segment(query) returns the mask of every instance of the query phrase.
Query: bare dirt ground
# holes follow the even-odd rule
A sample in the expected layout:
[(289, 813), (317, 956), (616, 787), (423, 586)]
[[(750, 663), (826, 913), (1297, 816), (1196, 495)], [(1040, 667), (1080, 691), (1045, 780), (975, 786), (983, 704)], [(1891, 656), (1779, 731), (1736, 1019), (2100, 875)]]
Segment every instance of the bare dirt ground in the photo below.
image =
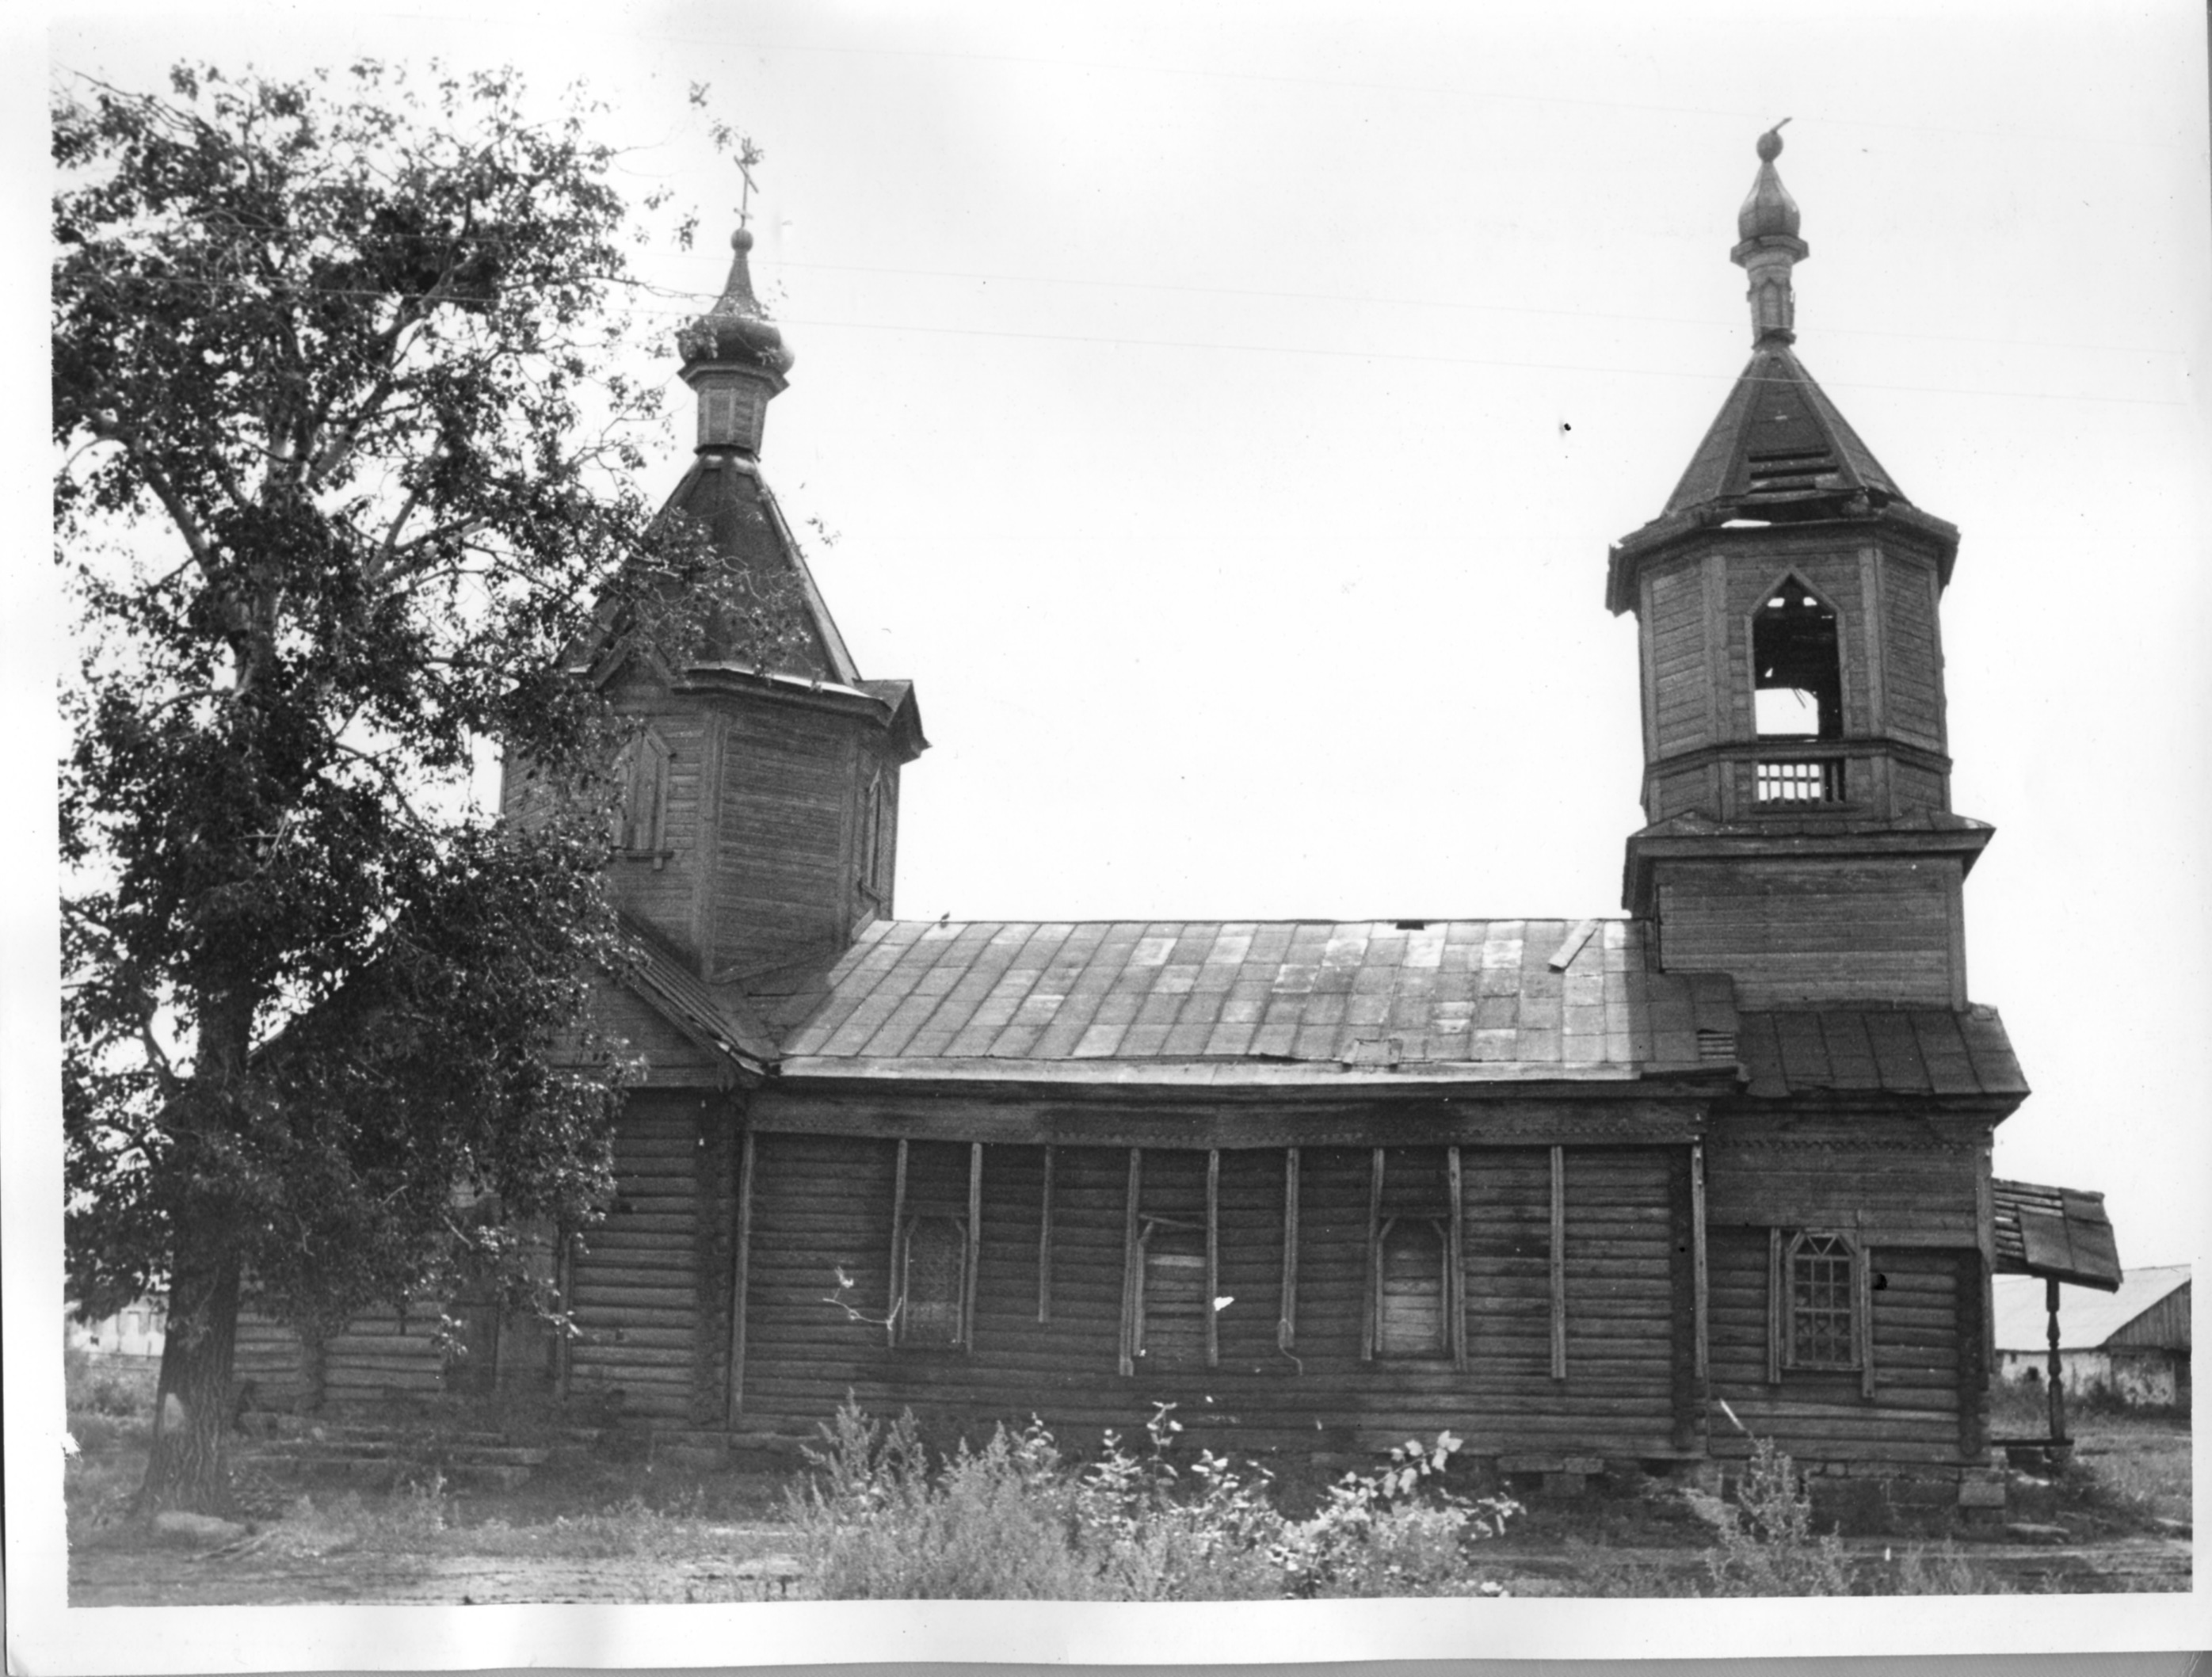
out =
[[(238, 1460), (254, 1513), (234, 1531), (198, 1539), (152, 1533), (121, 1516), (143, 1464), (143, 1434), (127, 1425), (101, 1430), (70, 1470), (71, 1606), (226, 1604), (757, 1601), (799, 1597), (806, 1589), (781, 1510), (789, 1467), (764, 1461), (708, 1469), (569, 1452), (514, 1485), (457, 1488), (432, 1464), (373, 1483), (289, 1468), (267, 1443), (244, 1443)], [(2015, 1473), (2003, 1518), (1972, 1526), (1946, 1515), (1877, 1530), (1844, 1528), (1856, 1577), (1893, 1589), (1908, 1572), (1927, 1593), (2185, 1590), (2191, 1586), (2190, 1435), (2185, 1420), (2083, 1419), (2074, 1467), (2056, 1478)], [(1522, 1596), (1697, 1594), (1712, 1534), (1667, 1496), (1595, 1488), (1581, 1497), (1531, 1504), (1506, 1537), (1478, 1550), (1469, 1574)]]

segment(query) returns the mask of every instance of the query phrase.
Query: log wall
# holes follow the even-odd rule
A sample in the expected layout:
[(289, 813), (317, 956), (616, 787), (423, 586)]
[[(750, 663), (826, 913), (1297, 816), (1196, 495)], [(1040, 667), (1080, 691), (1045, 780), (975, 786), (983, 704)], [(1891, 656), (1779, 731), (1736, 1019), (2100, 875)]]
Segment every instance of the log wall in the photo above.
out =
[(715, 1296), (702, 1287), (702, 1137), (714, 1122), (714, 1104), (700, 1097), (640, 1092), (632, 1096), (617, 1121), (613, 1139), (618, 1198), (604, 1223), (580, 1240), (569, 1260), (569, 1300), (580, 1336), (567, 1350), (567, 1396), (574, 1406), (684, 1425), (714, 1411), (719, 1394), (712, 1386), (702, 1391), (702, 1308)]
[(1809, 1000), (1963, 1006), (1963, 975), (1954, 937), (1954, 906), (1963, 885), (1959, 864), (1948, 859), (1863, 861), (1736, 859), (1723, 862), (1668, 862), (1658, 879), (1658, 916), (1662, 961), (1668, 970), (1726, 971), (1735, 976), (1739, 1005), (1763, 1008)]
[[(985, 1146), (971, 1350), (895, 1345), (892, 1219), (899, 1145), (888, 1139), (771, 1133), (756, 1135), (742, 1412), (747, 1426), (806, 1431), (851, 1391), (872, 1410), (915, 1409), (963, 1423), (1036, 1413), (1073, 1435), (1141, 1425), (1154, 1402), (1172, 1402), (1194, 1431), (1231, 1434), (1246, 1448), (1276, 1443), (1364, 1448), (1449, 1426), (1480, 1452), (1551, 1448), (1663, 1457), (1678, 1449), (1677, 1166), (1673, 1149), (1563, 1149), (1559, 1279), (1564, 1299), (1565, 1378), (1554, 1375), (1551, 1149), (1462, 1150), (1468, 1369), (1455, 1370), (1449, 1354), (1367, 1357), (1371, 1217), (1448, 1212), (1444, 1149), (1391, 1149), (1379, 1204), (1372, 1200), (1372, 1149), (1304, 1148), (1300, 1154), (1295, 1333), (1282, 1345), (1285, 1152), (1280, 1149), (1143, 1151), (1137, 1216), (1204, 1224), (1209, 1166), (1217, 1211), (1215, 1364), (1160, 1368), (1139, 1354), (1120, 1373), (1130, 1241), (1128, 1149), (1059, 1145), (1054, 1151), (1049, 1321), (1037, 1320), (1045, 1154), (1040, 1145)], [(903, 1207), (966, 1215), (966, 1145), (909, 1142)]]

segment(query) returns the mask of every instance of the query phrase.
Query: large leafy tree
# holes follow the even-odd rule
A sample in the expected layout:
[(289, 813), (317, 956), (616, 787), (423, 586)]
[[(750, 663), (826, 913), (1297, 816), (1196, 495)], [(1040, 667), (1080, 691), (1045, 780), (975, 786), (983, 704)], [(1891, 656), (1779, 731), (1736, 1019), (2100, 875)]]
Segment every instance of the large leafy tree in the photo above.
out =
[[(588, 613), (676, 641), (690, 631), (669, 599), (712, 613), (696, 540), (653, 521), (630, 488), (656, 391), (626, 375), (629, 221), (578, 104), (538, 118), (510, 76), (450, 77), (417, 92), (400, 73), (368, 64), (295, 82), (179, 69), (159, 97), (70, 82), (54, 95), (53, 418), (58, 553), (81, 631), (64, 695), (71, 744), (62, 770), (69, 1277), (80, 1306), (97, 1314), (152, 1285), (169, 1289), (164, 1410), (140, 1506), (222, 1507), (229, 1493), (221, 1455), (241, 1295), (313, 1331), (376, 1301), (403, 1301), (447, 1274), (458, 1254), (514, 1251), (456, 1206), (489, 1198), (507, 1222), (585, 1219), (606, 1188), (613, 1062), (575, 1030), (590, 961), (613, 953), (601, 888), (610, 723), (568, 658)], [(533, 820), (502, 824), (465, 796), (473, 760), (490, 742), (556, 790)]]

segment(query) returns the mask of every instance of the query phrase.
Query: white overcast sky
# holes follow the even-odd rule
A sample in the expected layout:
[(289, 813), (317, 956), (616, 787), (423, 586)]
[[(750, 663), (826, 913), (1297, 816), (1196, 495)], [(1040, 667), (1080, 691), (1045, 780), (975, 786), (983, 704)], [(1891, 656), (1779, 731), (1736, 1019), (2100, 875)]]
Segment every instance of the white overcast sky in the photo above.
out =
[(291, 73), (364, 54), (523, 69), (540, 90), (585, 78), (640, 190), (664, 179), (706, 215), (701, 248), (647, 258), (671, 327), (719, 288), (737, 183), (685, 99), (691, 82), (762, 147), (756, 269), (799, 359), (767, 428), (766, 468), (790, 511), (837, 532), (816, 568), (865, 673), (915, 678), (933, 749), (906, 773), (898, 904), (912, 918), (1579, 916), (1617, 912), (1622, 838), (1639, 823), (1636, 637), (1601, 605), (1607, 544), (1657, 513), (1748, 350), (1741, 272), (1726, 260), (1759, 131), (1789, 116), (1782, 167), (1813, 252), (1796, 274), (1802, 355), (1910, 497), (1965, 532), (1945, 618), (1956, 808), (2000, 829), (1967, 889), (1972, 993), (2002, 1008), (2037, 1094), (1999, 1133), (1999, 1171), (2106, 1190), (2130, 1261), (2193, 1259), (2208, 1178), (2207, 658), (2207, 221), (2203, 13), (2187, 5), (1827, 8), (902, 7), (722, 4), (542, 14), (266, 13), (253, 28), (114, 12), (54, 28), (56, 67), (149, 87), (178, 56)]
[[(1780, 170), (1804, 212), (1797, 319), (1802, 357), (1910, 497), (1965, 532), (1944, 615), (1956, 808), (1999, 829), (1967, 889), (1972, 994), (2001, 1008), (2037, 1094), (1998, 1133), (2000, 1172), (2106, 1191), (2128, 1262), (2193, 1261), (2202, 1251), (2212, 1085), (2212, 902), (2205, 867), (2212, 545), (2205, 11), (2199, 4), (1685, 5), (816, 5), (107, 9), (52, 28), (52, 66), (151, 88), (177, 57), (291, 74), (362, 55), (521, 68), (542, 90), (586, 77), (641, 191), (664, 179), (707, 213), (701, 249), (648, 258), (671, 329), (718, 289), (736, 183), (685, 102), (690, 83), (763, 148), (756, 271), (799, 358), (768, 422), (766, 468), (791, 513), (837, 532), (816, 568), (866, 674), (915, 678), (933, 749), (906, 773), (898, 903), (913, 918), (1576, 916), (1617, 913), (1622, 840), (1639, 822), (1636, 635), (1602, 606), (1607, 544), (1656, 514), (1748, 352), (1741, 273), (1726, 260), (1760, 130), (1790, 117)], [(22, 556), (4, 618), (27, 784), (41, 782), (58, 607), (40, 588), (45, 454), (30, 403), (16, 414)], [(41, 961), (11, 992), (15, 1067), (40, 1048)], [(49, 861), (10, 922), (50, 950)], [(47, 1176), (15, 1169), (9, 1217), (52, 1217)], [(43, 251), (29, 235), (16, 321), (33, 331)], [(31, 166), (6, 185), (34, 227), (43, 185)], [(672, 487), (683, 459), (672, 434), (654, 482)]]

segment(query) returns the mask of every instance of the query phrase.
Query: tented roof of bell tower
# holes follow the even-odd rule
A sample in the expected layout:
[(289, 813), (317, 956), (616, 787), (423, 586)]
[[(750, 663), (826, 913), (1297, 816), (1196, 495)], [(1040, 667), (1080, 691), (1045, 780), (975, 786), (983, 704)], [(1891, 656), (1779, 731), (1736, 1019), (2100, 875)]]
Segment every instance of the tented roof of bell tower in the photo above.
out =
[(1666, 505), (1668, 515), (1713, 506), (1775, 520), (1828, 514), (1837, 497), (1864, 496), (1873, 504), (1907, 498), (1799, 361), (1788, 343), (1771, 337), (1758, 345)]

